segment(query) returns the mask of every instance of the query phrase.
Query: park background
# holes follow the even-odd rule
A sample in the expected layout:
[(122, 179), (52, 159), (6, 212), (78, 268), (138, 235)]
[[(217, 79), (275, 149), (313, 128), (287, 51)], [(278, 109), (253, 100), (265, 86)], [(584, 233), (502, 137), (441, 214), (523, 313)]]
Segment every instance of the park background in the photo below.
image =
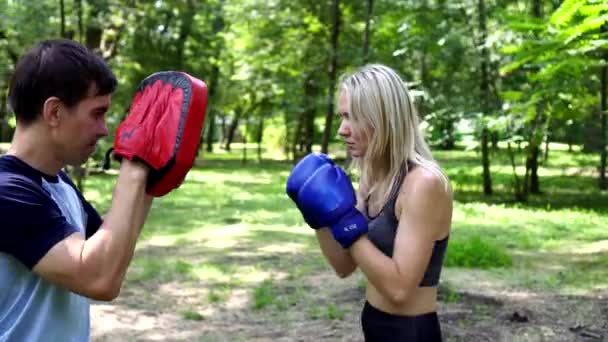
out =
[[(335, 92), (340, 75), (367, 63), (384, 63), (402, 74), (416, 100), (423, 129), (436, 158), (449, 177), (455, 193), (453, 228), (439, 291), (441, 321), (446, 341), (601, 341), (608, 338), (608, 181), (606, 177), (608, 69), (608, 3), (598, 0), (238, 0), (0, 0), (0, 140), (5, 151), (10, 142), (16, 122), (7, 103), (8, 84), (18, 58), (38, 40), (61, 37), (74, 39), (97, 51), (111, 66), (120, 83), (107, 118), (111, 133), (124, 117), (139, 81), (158, 70), (182, 70), (204, 80), (209, 87), (209, 105), (198, 158), (181, 189), (155, 201), (119, 298), (112, 303), (94, 303), (92, 310), (92, 341), (361, 341), (359, 321), (366, 281), (359, 271), (347, 279), (337, 279), (322, 257), (313, 234), (285, 193), (284, 186), (292, 164), (311, 151), (325, 151), (346, 167), (349, 159), (338, 137)], [(102, 171), (103, 156), (114, 140), (112, 132), (85, 165), (68, 170), (88, 199), (103, 213), (108, 208), (117, 170)]]

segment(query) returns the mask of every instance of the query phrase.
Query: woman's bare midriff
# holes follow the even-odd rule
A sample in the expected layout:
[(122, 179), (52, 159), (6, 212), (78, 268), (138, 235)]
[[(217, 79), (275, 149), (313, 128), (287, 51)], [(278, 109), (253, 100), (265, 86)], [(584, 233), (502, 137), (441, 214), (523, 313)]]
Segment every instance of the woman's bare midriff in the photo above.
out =
[(413, 290), (409, 297), (408, 301), (401, 305), (397, 306), (388, 300), (370, 283), (367, 284), (366, 297), (367, 301), (375, 308), (390, 314), (412, 316), (421, 315), (426, 313), (435, 312), (437, 309), (437, 287), (419, 287)]

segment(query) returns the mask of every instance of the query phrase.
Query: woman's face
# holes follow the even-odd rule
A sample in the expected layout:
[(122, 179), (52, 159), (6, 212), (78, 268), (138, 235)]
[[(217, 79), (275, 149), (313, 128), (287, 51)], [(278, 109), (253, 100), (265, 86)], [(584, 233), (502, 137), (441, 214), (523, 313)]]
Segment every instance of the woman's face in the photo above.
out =
[(338, 111), (341, 122), (337, 133), (344, 139), (347, 149), (352, 157), (363, 157), (367, 148), (367, 140), (363, 138), (365, 137), (358, 125), (353, 125), (352, 116), (349, 111), (350, 105), (350, 99), (346, 93), (347, 92), (342, 91), (339, 98)]

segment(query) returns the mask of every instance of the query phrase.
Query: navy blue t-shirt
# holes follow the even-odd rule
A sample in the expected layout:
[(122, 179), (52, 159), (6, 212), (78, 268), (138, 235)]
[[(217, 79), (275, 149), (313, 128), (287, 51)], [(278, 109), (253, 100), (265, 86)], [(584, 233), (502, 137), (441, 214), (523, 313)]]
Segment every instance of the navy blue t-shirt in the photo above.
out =
[(80, 230), (68, 222), (60, 209), (47, 190), (42, 185), (43, 180), (50, 184), (59, 182), (59, 178), (73, 188), (78, 196), (86, 215), (86, 238), (90, 237), (100, 227), (102, 220), (99, 214), (83, 197), (69, 178), (64, 172), (60, 172), (58, 176), (47, 175), (33, 168), (14, 156), (5, 155), (0, 158), (0, 217), (2, 221), (0, 225), (0, 251), (13, 256), (30, 269), (56, 244), (68, 236)]
[(68, 236), (77, 232), (88, 238), (100, 227), (102, 221), (99, 215), (77, 190), (65, 173), (61, 172), (55, 176), (46, 175), (13, 156), (2, 156), (0, 161), (0, 341), (90, 341), (90, 302), (87, 298), (51, 283), (34, 273), (32, 269), (51, 248)]

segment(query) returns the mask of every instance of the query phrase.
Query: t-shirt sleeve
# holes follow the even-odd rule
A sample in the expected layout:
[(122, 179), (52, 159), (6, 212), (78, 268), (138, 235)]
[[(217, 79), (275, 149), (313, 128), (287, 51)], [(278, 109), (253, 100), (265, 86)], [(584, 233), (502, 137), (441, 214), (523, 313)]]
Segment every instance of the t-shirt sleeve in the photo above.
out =
[(82, 203), (85, 211), (87, 215), (86, 232), (86, 237), (87, 239), (93, 235), (98, 230), (101, 225), (103, 221), (100, 215), (97, 211), (89, 202), (82, 198)]
[(48, 194), (39, 186), (28, 178), (12, 175), (0, 175), (0, 216), (3, 222), (0, 229), (0, 251), (12, 255), (31, 270), (52, 247), (73, 233), (78, 232), (78, 228), (68, 223), (58, 207)]
[(86, 215), (87, 220), (86, 225), (86, 239), (90, 238), (99, 228), (103, 222), (103, 220), (98, 212), (84, 197), (73, 182), (66, 173), (62, 171), (58, 174), (62, 179), (72, 187), (78, 196), (80, 200)]

